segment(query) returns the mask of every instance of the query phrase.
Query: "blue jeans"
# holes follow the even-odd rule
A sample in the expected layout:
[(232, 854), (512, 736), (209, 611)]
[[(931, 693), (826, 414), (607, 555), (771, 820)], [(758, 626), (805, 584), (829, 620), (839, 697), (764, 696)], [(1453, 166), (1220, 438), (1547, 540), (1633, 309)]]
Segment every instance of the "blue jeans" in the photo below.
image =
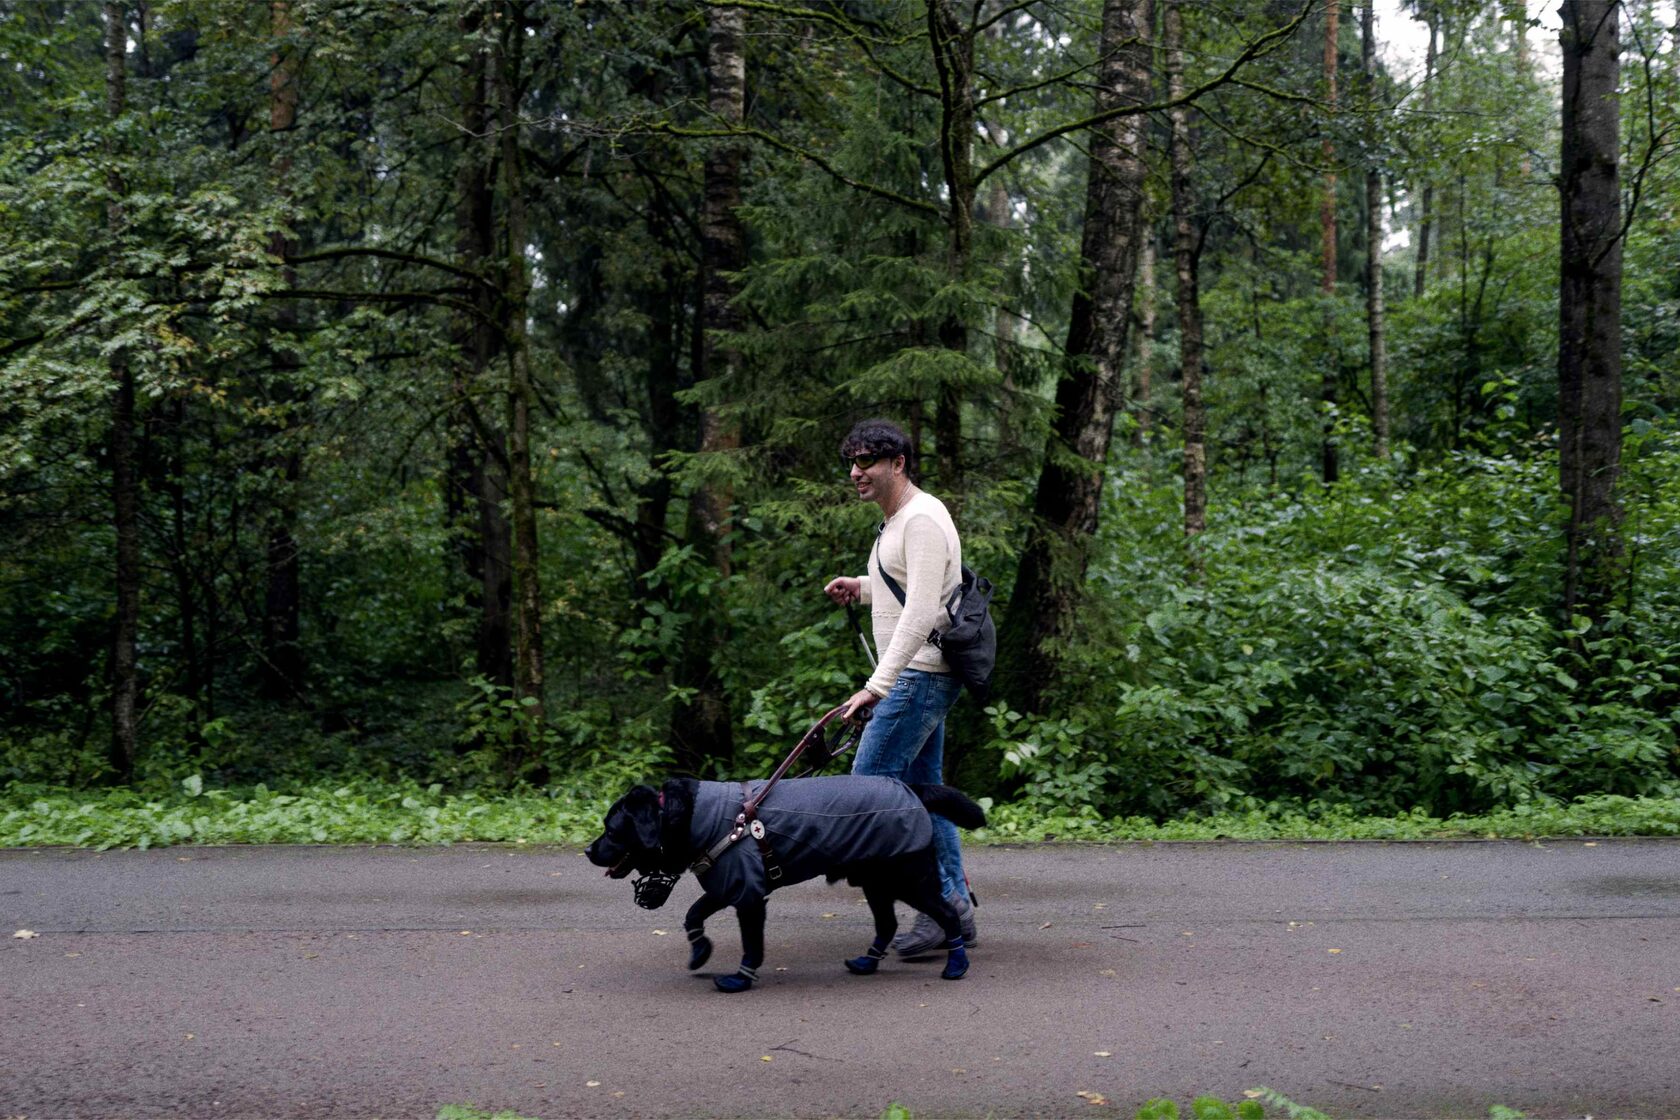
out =
[[(942, 783), (944, 728), (945, 715), (961, 693), (961, 682), (953, 675), (905, 669), (888, 695), (877, 703), (857, 745), (852, 772), (856, 774), (893, 777), (909, 784)], [(932, 815), (935, 848), (944, 893), (966, 899), (968, 894), (957, 827), (943, 817)]]

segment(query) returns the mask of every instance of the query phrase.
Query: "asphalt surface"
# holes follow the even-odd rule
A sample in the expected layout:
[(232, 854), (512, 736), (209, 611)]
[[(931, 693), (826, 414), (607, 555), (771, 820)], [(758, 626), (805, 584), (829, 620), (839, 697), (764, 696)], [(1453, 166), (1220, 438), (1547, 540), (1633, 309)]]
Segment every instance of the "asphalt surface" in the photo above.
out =
[[(450, 1103), (539, 1117), (875, 1116), (896, 1100), (917, 1116), (1131, 1116), (1143, 1100), (1270, 1088), (1339, 1117), (1485, 1116), (1496, 1103), (1536, 1116), (1680, 1117), (1680, 844), (1661, 841), (971, 848), (981, 938), (967, 979), (939, 981), (939, 962), (889, 962), (876, 977), (850, 977), (839, 965), (871, 937), (860, 892), (808, 882), (772, 899), (765, 978), (752, 992), (728, 997), (685, 969), (680, 917), (698, 888), (687, 878), (663, 910), (649, 914), (573, 850), (528, 847), (171, 849), (147, 852), (0, 851), (0, 1117), (431, 1117)], [(719, 969), (738, 959), (734, 921), (725, 913), (711, 925)]]

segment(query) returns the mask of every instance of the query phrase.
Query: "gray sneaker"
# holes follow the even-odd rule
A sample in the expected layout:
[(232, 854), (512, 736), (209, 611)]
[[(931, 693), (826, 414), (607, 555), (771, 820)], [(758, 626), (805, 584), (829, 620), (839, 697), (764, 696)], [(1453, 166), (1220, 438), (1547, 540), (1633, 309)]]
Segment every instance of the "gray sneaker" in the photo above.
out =
[(947, 940), (945, 933), (934, 919), (918, 911), (911, 929), (896, 936), (891, 943), (891, 949), (904, 957), (922, 956), (944, 949)]
[(977, 930), (975, 921), (974, 908), (966, 897), (954, 896), (947, 899), (956, 910), (959, 920), (962, 934), (966, 948), (973, 948), (978, 942)]
[[(944, 931), (934, 919), (918, 911), (915, 920), (910, 930), (899, 934), (891, 943), (892, 950), (904, 957), (927, 955), (943, 949), (947, 943)], [(965, 947), (972, 947), (978, 942), (973, 909), (967, 899), (950, 895), (946, 900), (956, 910)]]

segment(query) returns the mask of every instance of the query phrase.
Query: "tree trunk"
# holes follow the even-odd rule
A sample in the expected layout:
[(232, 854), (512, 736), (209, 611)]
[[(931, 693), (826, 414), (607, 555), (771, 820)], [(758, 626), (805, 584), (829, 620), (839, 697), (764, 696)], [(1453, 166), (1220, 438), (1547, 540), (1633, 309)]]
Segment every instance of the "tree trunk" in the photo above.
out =
[[(720, 142), (709, 151), (704, 165), (704, 195), (701, 218), (702, 335), (699, 340), (701, 361), (694, 380), (727, 379), (740, 360), (731, 343), (720, 343), (717, 335), (737, 332), (742, 324), (733, 303), (738, 291), (733, 275), (746, 265), (746, 231), (738, 213), (742, 197), (742, 167), (746, 149), (741, 144)], [(708, 7), (708, 109), (722, 127), (739, 127), (745, 116), (745, 12), (739, 7)], [(726, 535), (733, 494), (727, 484), (707, 482), (695, 491), (691, 513), (698, 540), (723, 575), (728, 575), (732, 564)], [(737, 422), (724, 416), (715, 405), (707, 405), (700, 413), (700, 451), (722, 453), (740, 447), (741, 437)]]
[[(976, 127), (976, 101), (974, 89), (974, 35), (970, 24), (961, 19), (951, 0), (929, 0), (927, 7), (928, 32), (941, 92), (940, 151), (948, 198), (946, 274), (954, 284), (966, 277), (972, 252), (972, 226), (975, 198), (971, 149)], [(934, 420), (934, 432), (938, 453), (938, 478), (950, 498), (957, 496), (963, 473), (962, 448), (962, 390), (949, 382), (940, 388)], [(968, 327), (955, 312), (946, 315), (937, 329), (942, 347), (966, 356), (968, 349)]]
[[(113, 529), (116, 541), (115, 574), (115, 613), (111, 653), (112, 721), (109, 764), (116, 781), (127, 783), (133, 780), (137, 755), (139, 691), (137, 653), (141, 583), (141, 553), (139, 520), (140, 488), (136, 441), (136, 398), (134, 376), (127, 352), (118, 348), (108, 359), (113, 388), (110, 451), (112, 466)], [(107, 228), (114, 241), (122, 235), (125, 219), (122, 201), (127, 189), (117, 164), (119, 147), (114, 128), (126, 111), (127, 20), (123, 3), (110, 0), (104, 5), (107, 112), (114, 132), (106, 153), (112, 164), (107, 179), (111, 197), (107, 205)]]
[(1139, 277), (1138, 281), (1139, 329), (1136, 366), (1130, 396), (1133, 425), (1131, 435), (1132, 446), (1141, 448), (1148, 442), (1153, 417), (1150, 403), (1157, 319), (1156, 243), (1152, 224), (1146, 217), (1141, 223)]
[[(1418, 239), (1415, 263), (1414, 286), (1414, 298), (1422, 297), (1426, 289), (1434, 200), (1434, 188), (1426, 170), (1420, 197)], [(1422, 87), (1423, 112), (1426, 120), (1432, 118), (1435, 71), (1438, 59), (1438, 39), (1440, 27), (1440, 15), (1432, 3), (1427, 18), (1429, 33)]]
[[(696, 380), (727, 379), (740, 358), (730, 343), (720, 344), (718, 334), (738, 331), (741, 323), (732, 302), (738, 293), (734, 274), (746, 265), (746, 233), (739, 214), (744, 147), (722, 142), (709, 151), (704, 168), (704, 198), (701, 217), (701, 299)], [(733, 755), (732, 721), (728, 701), (715, 665), (725, 636), (722, 618), (713, 603), (694, 603), (674, 682), (689, 694), (672, 711), (672, 736), (680, 769), (700, 773), (708, 763), (727, 762)], [(707, 71), (710, 115), (726, 125), (738, 126), (745, 117), (745, 15), (739, 7), (707, 8)], [(726, 533), (732, 494), (727, 486), (707, 481), (694, 492), (690, 506), (689, 539), (726, 578), (732, 565)], [(699, 413), (701, 452), (722, 453), (741, 445), (739, 428), (710, 404)]]
[(1374, 454), (1382, 460), (1389, 456), (1390, 424), (1387, 376), (1382, 260), (1383, 231), (1382, 208), (1382, 177), (1377, 155), (1376, 114), (1376, 56), (1374, 0), (1365, 0), (1362, 15), (1362, 58), (1367, 104), (1367, 165), (1365, 184), (1367, 259), (1366, 300)]
[[(519, 108), (524, 28), (519, 9), (503, 10), (494, 75), (499, 101), (500, 152), (505, 214), (502, 332), (507, 370), (508, 487), (512, 528), (515, 604), (515, 697), (523, 709), (528, 732), (540, 732), (545, 725), (545, 678), (542, 633), (542, 600), (534, 478), (531, 459), (531, 428), (534, 397), (527, 330), (530, 284), (526, 259), (528, 233)], [(528, 774), (535, 760), (527, 740), (524, 753), (508, 760), (514, 774)]]
[[(1199, 266), (1192, 183), (1192, 156), (1188, 106), (1180, 104), (1169, 109), (1171, 140), (1171, 188), (1175, 232), (1174, 251), (1177, 286), (1177, 309), (1180, 326), (1184, 501), (1183, 530), (1188, 537), (1205, 531), (1206, 483), (1205, 417), (1202, 389), (1203, 348), (1201, 311), (1199, 301)], [(1176, 101), (1184, 95), (1182, 0), (1168, 0), (1165, 8), (1164, 25), (1169, 101)]]
[[(1124, 406), (1124, 362), (1139, 251), (1147, 116), (1136, 114), (1111, 118), (1093, 131), (1081, 253), (1081, 282), (1073, 300), (1067, 344), (1068, 366), (1056, 390), (1057, 413), (1036, 488), (1034, 510), (1000, 640), (1003, 663), (1000, 686), (1013, 703), (1029, 712), (1039, 711), (1057, 674), (1060, 645), (1072, 634), (1091, 541), (1096, 528), (1115, 413)], [(1104, 0), (1095, 113), (1147, 102), (1150, 91), (1152, 0)]]
[[(295, 350), (300, 317), (295, 302), (281, 300), (273, 324), (270, 397), (275, 417), (269, 428), (268, 478), (274, 488), (266, 534), (266, 573), (260, 689), (266, 699), (294, 702), (303, 696), (304, 665), (301, 647), (301, 581), (296, 531), (298, 484), (301, 478), (301, 455), (295, 446), (291, 412), (298, 400), (296, 375), (300, 365)], [(278, 153), (272, 166), (281, 197), (289, 196), (292, 162), (284, 135), (295, 126), (299, 101), (299, 53), (287, 43), (293, 25), (289, 0), (271, 0), (271, 35), (276, 45), (270, 59), (270, 127)], [(269, 251), (282, 260), (296, 248), (284, 234), (276, 230), (271, 239)], [(281, 269), (285, 287), (296, 288), (296, 273), (289, 267)]]
[[(477, 313), (456, 312), (452, 332), (457, 354), (452, 392), (447, 510), (454, 555), (472, 584), (467, 598), (477, 613), (475, 668), (480, 677), (509, 690), (514, 682), (512, 611), (513, 595), (511, 529), (502, 505), (507, 497), (506, 446), (502, 428), (477, 405), (498, 356), (495, 295), (486, 285), (477, 284), (469, 297)], [(495, 219), (491, 153), (487, 146), (488, 57), (486, 51), (477, 47), (466, 60), (462, 86), (462, 149), (456, 176), (456, 256), (461, 268), (484, 275), (495, 251)], [(482, 14), (476, 9), (463, 14), (459, 23), (463, 39), (471, 40), (481, 30)]]
[[(1325, 170), (1321, 209), (1321, 291), (1325, 299), (1325, 313), (1328, 319), (1332, 314), (1330, 303), (1334, 296), (1337, 279), (1337, 224), (1336, 220), (1337, 180), (1334, 144), (1328, 133), (1321, 143)], [(1322, 446), (1321, 465), (1323, 480), (1327, 485), (1336, 482), (1339, 476), (1339, 452), (1334, 440), (1334, 414), (1338, 396), (1338, 357), (1335, 351), (1334, 333), (1327, 322), (1324, 353), (1322, 361), (1321, 398), (1326, 410)], [(1333, 119), (1338, 109), (1338, 49), (1340, 0), (1326, 0), (1323, 69), (1326, 92), (1326, 108)]]
[(1623, 561), (1619, 529), (1623, 514), (1617, 489), (1620, 471), (1622, 385), (1620, 319), (1622, 220), (1619, 181), (1618, 6), (1615, 0), (1566, 0), (1562, 8), (1561, 253), (1559, 364), (1560, 483), (1570, 511), (1567, 529), (1566, 611), (1602, 622), (1613, 601)]

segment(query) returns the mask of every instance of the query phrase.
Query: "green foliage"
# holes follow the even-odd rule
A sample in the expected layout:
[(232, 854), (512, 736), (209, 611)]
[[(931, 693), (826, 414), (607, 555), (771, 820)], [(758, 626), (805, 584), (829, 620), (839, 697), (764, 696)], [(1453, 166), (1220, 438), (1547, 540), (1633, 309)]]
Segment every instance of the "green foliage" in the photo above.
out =
[[(85, 790), (110, 780), (112, 359), (127, 361), (138, 386), (141, 578), (139, 800), (112, 800), (109, 831), (72, 794), (41, 795), (85, 843), (159, 843), (250, 803), (255, 835), (476, 835), (482, 823), (416, 825), (403, 815), (514, 790), (541, 774), (586, 806), (673, 767), (672, 714), (707, 688), (728, 711), (735, 753), (703, 762), (706, 777), (760, 776), (865, 675), (861, 652), (821, 584), (861, 570), (875, 523), (835, 470), (834, 442), (856, 417), (891, 414), (914, 428), (929, 486), (957, 515), (966, 558), (1007, 597), (1049, 425), (1078, 271), (1088, 134), (1035, 146), (982, 181), (962, 253), (939, 154), (941, 77), (917, 9), (885, 6), (866, 25), (749, 10), (749, 119), (741, 208), (750, 245), (721, 362), (699, 366), (704, 168), (723, 142), (706, 107), (702, 5), (530, 5), (520, 143), (530, 162), (531, 355), (538, 400), (532, 439), (547, 677), (541, 726), (480, 655), (481, 568), (459, 458), (475, 445), (492, 468), (505, 445), (506, 355), (475, 362), (466, 324), (501, 295), (496, 271), (463, 250), (464, 190), (483, 148), (468, 134), (463, 76), (496, 35), (456, 16), (420, 21), (380, 6), (300, 5), (302, 110), (293, 129), (270, 130), (274, 36), (266, 8), (212, 0), (164, 0), (130, 26), (126, 114), (109, 119), (97, 5), (11, 5), (0, 20), (0, 783)], [(1555, 452), (1556, 134), (1547, 75), (1517, 67), (1509, 23), (1487, 4), (1436, 5), (1451, 59), (1422, 91), (1411, 73), (1349, 83), (1341, 114), (1315, 104), (1321, 59), (1309, 27), (1200, 99), (1194, 135), (1209, 427), (1210, 527), (1183, 541), (1172, 269), (1158, 261), (1152, 398), (1119, 420), (1082, 606), (1053, 703), (1038, 715), (959, 704), (947, 755), (971, 792), (997, 794), (994, 833), (1082, 835), (1409, 829), (1668, 829), (1661, 800), (1677, 793), (1680, 692), (1680, 305), (1675, 160), (1661, 160), (1679, 103), (1652, 10), (1631, 10), (1622, 107), (1636, 209), (1626, 245), (1626, 594), (1596, 629), (1559, 616), (1562, 527)], [(1100, 5), (1011, 5), (973, 45), (987, 88), (973, 164), (1088, 113)], [(1387, 282), (1395, 455), (1370, 461), (1360, 174), (1375, 159), (1391, 192)], [(288, 695), (263, 695), (271, 562), (297, 550), (302, 681)], [(1268, 6), (1186, 8), (1192, 85), (1278, 25)], [(1324, 142), (1339, 160), (1337, 287), (1320, 292), (1319, 224)], [(699, 488), (728, 495), (727, 570), (690, 521)], [(702, 410), (739, 430), (741, 447), (699, 453)], [(1326, 428), (1341, 449), (1342, 482), (1316, 482)], [(1434, 226), (1424, 293), (1411, 293), (1423, 217)], [(1166, 243), (1166, 182), (1139, 202)], [(492, 188), (483, 219), (501, 237), (507, 200)]]
[[(0, 846), (156, 847), (182, 844), (311, 843), (583, 843), (597, 834), (605, 809), (631, 785), (660, 773), (643, 758), (598, 759), (594, 767), (539, 791), (449, 793), (441, 783), (357, 780), (340, 785), (302, 783), (281, 787), (212, 788), (196, 772), (177, 782), (92, 792), (21, 782), (0, 787)], [(1305, 810), (1281, 804), (1228, 813), (1158, 822), (1145, 817), (1102, 818), (1087, 810), (1080, 814), (1047, 814), (1027, 801), (999, 805), (985, 798), (989, 826), (973, 835), (978, 842), (1103, 841), (1529, 839), (1552, 837), (1680, 835), (1680, 804), (1673, 798), (1630, 798), (1600, 794), (1567, 803), (1529, 803), (1478, 816), (1430, 817), (1420, 811), (1393, 817), (1361, 817), (1344, 808), (1319, 806)]]
[[(1174, 493), (1144, 461), (1125, 474), (1112, 502), (1111, 551), (1094, 564), (1094, 580), (1127, 594), (1098, 598), (1065, 655), (1077, 668), (1053, 715), (1029, 718), (1001, 707), (992, 710), (992, 745), (1007, 780), (1038, 808), (1066, 815), (1217, 813), (1280, 801), (1386, 815), (1419, 810), (1438, 816), (1604, 793), (1663, 798), (1680, 790), (1676, 724), (1670, 702), (1680, 678), (1665, 652), (1674, 640), (1671, 620), (1640, 614), (1574, 640), (1548, 617), (1557, 567), (1549, 467), (1543, 457), (1464, 455), (1436, 468), (1364, 467), (1311, 503), (1262, 492), (1218, 515), (1190, 554), (1176, 536), (1153, 527)], [(1641, 516), (1668, 526), (1676, 483), (1652, 475)], [(1645, 594), (1665, 602), (1671, 578), (1654, 573)]]
[(536, 1120), (513, 1110), (487, 1111), (470, 1104), (445, 1104), (438, 1109), (435, 1120)]
[[(1188, 1120), (1264, 1120), (1264, 1109), (1257, 1101), (1249, 1099), (1229, 1105), (1217, 1097), (1203, 1095), (1192, 1100)], [(1135, 1114), (1136, 1120), (1180, 1120), (1181, 1113), (1175, 1101), (1167, 1098), (1154, 1098), (1143, 1103)]]

